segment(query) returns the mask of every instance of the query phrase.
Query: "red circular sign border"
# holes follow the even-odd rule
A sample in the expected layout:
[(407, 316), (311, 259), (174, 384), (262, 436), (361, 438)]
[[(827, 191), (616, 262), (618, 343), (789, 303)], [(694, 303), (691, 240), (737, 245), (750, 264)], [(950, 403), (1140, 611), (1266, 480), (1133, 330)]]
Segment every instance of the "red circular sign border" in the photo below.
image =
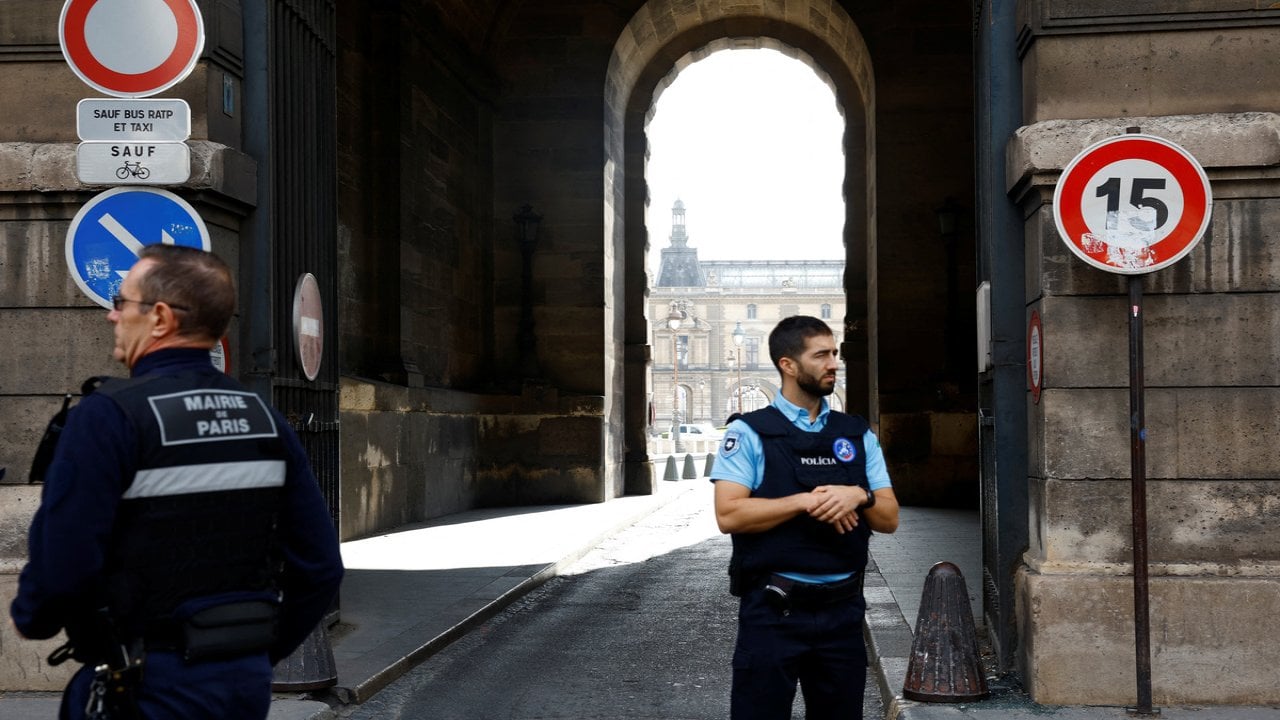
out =
[[(1100, 269), (1123, 274), (1138, 274), (1154, 272), (1178, 261), (1192, 249), (1207, 227), (1209, 216), (1210, 192), (1207, 178), (1196, 160), (1181, 147), (1165, 139), (1143, 134), (1127, 134), (1106, 139), (1091, 146), (1083, 151), (1066, 166), (1054, 195), (1055, 217), (1059, 233), (1072, 251), (1083, 260)], [(1183, 194), (1183, 212), (1177, 226), (1159, 244), (1172, 242), (1179, 249), (1168, 258), (1144, 268), (1121, 268), (1105, 262), (1106, 250), (1089, 253), (1079, 245), (1079, 237), (1089, 230), (1081, 212), (1084, 184), (1100, 169), (1112, 163), (1129, 159), (1146, 160), (1160, 165), (1174, 176)], [(1135, 145), (1149, 152), (1145, 155), (1133, 151)], [(1070, 198), (1072, 202), (1063, 202), (1063, 198)]]
[(202, 52), (202, 20), (194, 0), (162, 0), (173, 13), (178, 25), (178, 35), (173, 52), (157, 67), (144, 73), (130, 74), (117, 72), (102, 65), (88, 48), (84, 32), (88, 14), (100, 0), (68, 0), (64, 6), (59, 28), (59, 35), (65, 57), (81, 79), (94, 88), (109, 95), (131, 97), (143, 97), (156, 94), (181, 81)]
[[(1034, 404), (1039, 404), (1042, 391), (1044, 375), (1044, 333), (1041, 318), (1036, 310), (1032, 309), (1027, 336), (1028, 379)], [(1033, 361), (1038, 360), (1039, 372), (1039, 379), (1035, 377)], [(1032, 336), (1033, 330), (1038, 338), (1038, 341), (1035, 348), (1032, 347)]]

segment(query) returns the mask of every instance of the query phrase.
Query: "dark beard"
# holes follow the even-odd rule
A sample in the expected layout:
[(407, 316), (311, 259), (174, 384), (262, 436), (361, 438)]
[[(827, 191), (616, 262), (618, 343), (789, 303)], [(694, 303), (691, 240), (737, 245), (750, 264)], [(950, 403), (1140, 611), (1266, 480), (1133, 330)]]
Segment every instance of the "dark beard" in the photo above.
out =
[(836, 387), (834, 383), (829, 387), (824, 387), (820, 380), (811, 376), (806, 375), (797, 377), (797, 384), (799, 388), (814, 397), (825, 397), (831, 395)]

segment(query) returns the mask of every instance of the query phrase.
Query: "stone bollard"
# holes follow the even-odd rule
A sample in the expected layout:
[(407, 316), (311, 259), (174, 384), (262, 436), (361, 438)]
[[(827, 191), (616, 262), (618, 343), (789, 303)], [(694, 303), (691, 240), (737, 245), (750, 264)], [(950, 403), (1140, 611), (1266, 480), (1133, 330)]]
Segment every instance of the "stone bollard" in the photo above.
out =
[(683, 479), (695, 479), (698, 477), (694, 462), (691, 454), (685, 454), (682, 476)]
[(711, 477), (714, 465), (715, 453), (713, 452), (707, 455), (705, 460), (703, 476), (708, 478)]
[(666, 481), (674, 481), (678, 480), (674, 454), (668, 456), (666, 461), (663, 480)]
[(965, 582), (958, 566), (948, 562), (939, 562), (932, 567), (925, 581), (903, 692), (907, 699), (926, 702), (969, 702), (983, 699), (989, 694), (979, 654), (975, 627)]

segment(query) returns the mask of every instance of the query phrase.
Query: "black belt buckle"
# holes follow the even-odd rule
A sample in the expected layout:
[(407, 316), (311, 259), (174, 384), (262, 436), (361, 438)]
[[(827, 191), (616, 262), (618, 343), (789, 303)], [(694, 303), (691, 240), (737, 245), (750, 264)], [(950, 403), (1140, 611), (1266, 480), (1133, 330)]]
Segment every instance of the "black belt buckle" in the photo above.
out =
[(791, 592), (796, 585), (795, 581), (775, 574), (769, 576), (763, 588), (766, 603), (780, 613), (784, 617), (790, 614), (792, 607), (792, 597)]

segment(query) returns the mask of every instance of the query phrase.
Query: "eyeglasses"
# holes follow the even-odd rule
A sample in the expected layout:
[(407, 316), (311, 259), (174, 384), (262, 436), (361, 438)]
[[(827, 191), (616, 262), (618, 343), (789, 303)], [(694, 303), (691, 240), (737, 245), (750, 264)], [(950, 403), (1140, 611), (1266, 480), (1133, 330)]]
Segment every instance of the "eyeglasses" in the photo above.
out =
[[(161, 301), (146, 301), (129, 299), (118, 294), (112, 297), (112, 304), (115, 311), (122, 311), (124, 304), (132, 302), (144, 306), (152, 306)], [(180, 311), (189, 311), (189, 308), (184, 306), (170, 303), (166, 303), (170, 308)]]

